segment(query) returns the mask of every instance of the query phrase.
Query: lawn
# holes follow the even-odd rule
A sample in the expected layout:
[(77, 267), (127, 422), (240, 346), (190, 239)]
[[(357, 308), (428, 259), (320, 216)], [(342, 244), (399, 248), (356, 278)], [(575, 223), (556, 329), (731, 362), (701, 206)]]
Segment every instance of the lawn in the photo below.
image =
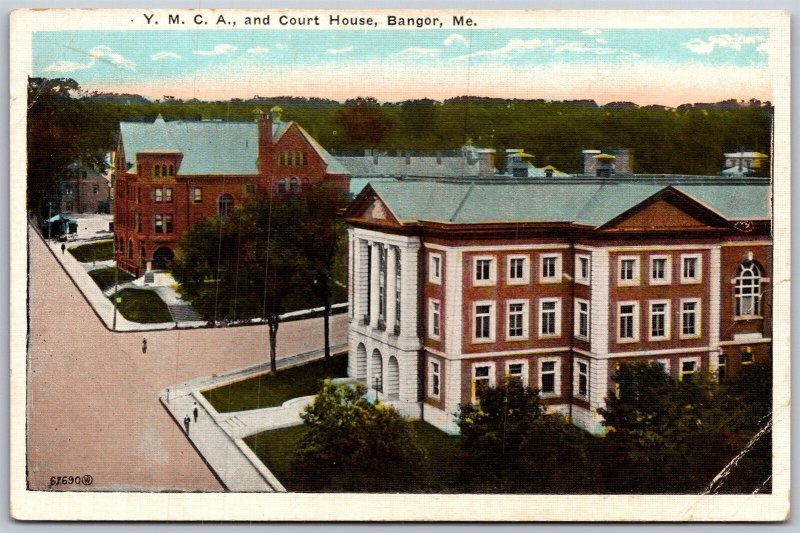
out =
[[(420, 420), (415, 420), (410, 422), (416, 432), (420, 444), (427, 452), (429, 465), (436, 465), (434, 469), (428, 469), (429, 475), (425, 478), (419, 480), (419, 485), (414, 488), (413, 492), (469, 492), (465, 485), (460, 457), (460, 451), (457, 437), (449, 435)], [(302, 479), (296, 479), (292, 476), (291, 463), (293, 453), (307, 430), (305, 424), (282, 429), (263, 432), (243, 439), (246, 443), (278, 479), (289, 491), (300, 492), (307, 490)]]
[(78, 261), (86, 263), (96, 261), (103, 261), (113, 259), (113, 240), (104, 240), (75, 247), (68, 250)]
[(160, 297), (154, 292), (149, 290), (133, 289), (126, 289), (117, 293), (122, 300), (118, 304), (118, 309), (121, 315), (128, 320), (139, 323), (153, 323), (172, 322), (172, 317), (166, 305)]
[(115, 282), (115, 270), (117, 273), (117, 280), (118, 284), (123, 284), (136, 278), (133, 275), (124, 270), (111, 267), (92, 270), (88, 272), (89, 275), (95, 282), (101, 290), (105, 290), (114, 286)]
[(311, 395), (319, 390), (321, 381), (327, 378), (345, 377), (347, 373), (347, 354), (333, 356), (328, 360), (319, 360), (299, 366), (285, 369), (274, 373), (268, 373), (202, 392), (218, 412), (229, 412), (278, 406), (290, 399)]

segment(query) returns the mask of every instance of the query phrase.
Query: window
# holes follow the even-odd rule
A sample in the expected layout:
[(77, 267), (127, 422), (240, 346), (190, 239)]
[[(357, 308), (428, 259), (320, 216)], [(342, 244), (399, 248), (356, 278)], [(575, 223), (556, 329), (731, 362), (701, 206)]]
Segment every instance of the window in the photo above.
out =
[(173, 189), (169, 187), (164, 189), (164, 200), (167, 204), (172, 202), (172, 195)]
[(544, 283), (552, 283), (559, 282), (561, 277), (561, 254), (545, 254), (541, 256), (540, 263), (540, 281)]
[(429, 256), (429, 281), (436, 284), (441, 284), (441, 276), (442, 258), (440, 254), (432, 253)]
[(162, 176), (167, 176), (167, 167), (166, 165), (162, 165), (161, 168)]
[(193, 203), (201, 203), (203, 197), (202, 192), (202, 188), (196, 187), (192, 189), (191, 194), (191, 198)]
[(169, 165), (168, 169), (169, 171), (169, 176), (173, 176), (174, 174), (174, 167), (173, 165)]
[(229, 214), (232, 208), (233, 204), (233, 197), (227, 194), (224, 194), (218, 198), (218, 214), (219, 218), (226, 218)]
[(576, 255), (575, 276), (575, 281), (582, 284), (590, 284), (590, 260), (589, 256), (585, 255)]
[(136, 232), (141, 232), (141, 217), (139, 213), (135, 213), (134, 218), (135, 224), (135, 228)]
[(402, 288), (401, 281), (402, 277), (401, 268), (402, 263), (400, 250), (398, 249), (395, 255), (395, 292), (394, 296), (395, 300), (395, 333), (399, 334), (399, 329), (401, 321), (401, 296)]
[(431, 360), (429, 367), (429, 396), (436, 398), (440, 398), (440, 383), (441, 375), (440, 362)]
[(307, 166), (308, 162), (307, 158), (307, 154), (306, 152), (302, 152), (302, 164), (303, 166)]
[(650, 340), (666, 340), (670, 338), (670, 322), (669, 301), (650, 301)]
[(473, 366), (473, 391), (472, 398), (474, 403), (477, 403), (483, 391), (494, 386), (494, 364), (477, 364)]
[(681, 299), (681, 338), (691, 338), (700, 336), (700, 301), (697, 299)]
[(300, 189), (299, 182), (298, 178), (294, 177), (290, 179), (290, 192), (295, 193), (299, 192)]
[(558, 377), (559, 365), (559, 360), (544, 360), (540, 362), (539, 385), (540, 392), (542, 396), (558, 396), (560, 393), (560, 386)]
[(717, 374), (718, 380), (722, 381), (726, 378), (727, 362), (727, 355), (721, 352), (718, 356), (718, 365)]
[(163, 215), (154, 215), (154, 233), (164, 233)]
[(575, 381), (574, 394), (578, 397), (585, 399), (588, 399), (589, 387), (589, 366), (588, 362), (580, 360), (575, 360)]
[(158, 203), (163, 202), (163, 190), (159, 188), (153, 190), (154, 198), (154, 202)]
[(255, 194), (256, 190), (256, 188), (255, 184), (245, 184), (244, 187), (244, 193), (247, 195), (251, 195)]
[(507, 338), (514, 340), (526, 339), (528, 336), (528, 322), (527, 301), (509, 301), (507, 305)]
[(668, 256), (650, 256), (650, 285), (661, 285), (670, 284), (672, 279), (671, 272), (671, 263)]
[(287, 156), (286, 152), (281, 152), (280, 155), (280, 164), (281, 166), (285, 166), (287, 164), (286, 160), (287, 160), (286, 154)]
[(752, 351), (748, 346), (748, 348), (744, 348), (740, 355), (740, 359), (741, 365), (749, 365), (753, 363), (754, 359)]
[(735, 316), (740, 317), (755, 317), (760, 315), (761, 274), (759, 267), (752, 261), (746, 261), (737, 268), (735, 280)]
[(575, 336), (584, 339), (589, 339), (590, 333), (590, 319), (589, 321), (590, 311), (589, 302), (585, 300), (577, 299), (575, 301), (575, 313), (576, 317), (575, 322)]
[(528, 365), (526, 361), (510, 361), (506, 363), (506, 377), (508, 381), (515, 380), (519, 380), (524, 387), (528, 387)]
[(473, 261), (474, 272), (473, 277), (474, 285), (478, 285), (485, 286), (494, 284), (496, 279), (495, 274), (495, 262), (493, 257), (475, 257)]
[(523, 255), (518, 256), (509, 256), (507, 259), (507, 280), (508, 284), (525, 284), (529, 282), (529, 278), (528, 257)]
[(494, 303), (486, 302), (476, 302), (474, 305), (474, 332), (473, 341), (477, 342), (494, 340)]
[(285, 178), (281, 178), (278, 182), (278, 192), (281, 193), (286, 193), (287, 191), (287, 181)]
[(387, 302), (387, 282), (388, 246), (384, 245), (380, 245), (379, 250), (379, 290), (378, 294), (379, 298), (379, 325), (385, 325)]
[(699, 254), (685, 254), (681, 256), (681, 283), (699, 283), (702, 278), (702, 256)]
[(166, 214), (168, 215), (164, 215), (164, 232), (169, 234), (173, 232), (173, 218), (171, 214)]
[(440, 309), (440, 300), (429, 299), (429, 325), (428, 329), (430, 337), (439, 339), (440, 334), (440, 318), (441, 314)]
[(623, 286), (638, 285), (640, 281), (640, 275), (639, 258), (634, 256), (623, 256), (619, 258), (618, 266), (619, 266), (618, 284)]
[(684, 382), (690, 381), (699, 368), (699, 360), (695, 358), (690, 359), (680, 359), (680, 380)]
[(93, 184), (92, 188), (93, 190), (93, 194), (98, 194), (99, 190), (99, 186), (97, 184)]
[(560, 336), (560, 300), (556, 298), (540, 299), (539, 319), (540, 325), (539, 331), (540, 337), (553, 336)]
[(155, 177), (159, 177), (160, 175), (160, 167), (159, 165), (155, 165), (153, 174)]
[(637, 341), (639, 337), (639, 311), (638, 303), (634, 302), (620, 302), (618, 305), (618, 342), (630, 342)]

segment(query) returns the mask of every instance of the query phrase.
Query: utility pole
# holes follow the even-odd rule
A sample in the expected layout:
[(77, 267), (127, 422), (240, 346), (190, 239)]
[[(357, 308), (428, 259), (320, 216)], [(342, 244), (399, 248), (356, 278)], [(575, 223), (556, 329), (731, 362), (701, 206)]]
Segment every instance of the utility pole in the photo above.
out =
[(115, 235), (112, 246), (114, 261), (114, 267), (115, 271), (114, 280), (114, 290), (113, 294), (114, 310), (112, 327), (112, 331), (116, 330), (117, 313), (118, 297), (118, 265), (116, 253), (117, 253), (116, 246), (117, 240)]
[(48, 242), (52, 241), (51, 240), (51, 231), (52, 205), (52, 201), (48, 201)]

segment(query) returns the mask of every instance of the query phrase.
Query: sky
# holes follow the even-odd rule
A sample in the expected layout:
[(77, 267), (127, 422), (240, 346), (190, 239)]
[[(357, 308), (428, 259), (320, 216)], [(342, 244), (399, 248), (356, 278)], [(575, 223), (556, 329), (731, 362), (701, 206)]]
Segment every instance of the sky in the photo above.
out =
[(67, 31), (34, 32), (32, 51), (32, 76), (75, 78), (85, 90), (134, 93), (155, 99), (169, 96), (210, 100), (264, 96), (297, 96), (330, 98), (341, 101), (359, 96), (371, 96), (385, 102), (416, 98), (442, 99), (462, 95), (516, 98), (573, 99), (587, 98), (602, 103), (621, 100), (675, 106), (682, 103), (719, 101), (730, 98), (772, 100), (766, 45), (770, 32), (752, 28), (650, 29), (463, 29), (459, 31), (436, 29), (408, 30), (377, 29), (361, 30), (310, 30)]

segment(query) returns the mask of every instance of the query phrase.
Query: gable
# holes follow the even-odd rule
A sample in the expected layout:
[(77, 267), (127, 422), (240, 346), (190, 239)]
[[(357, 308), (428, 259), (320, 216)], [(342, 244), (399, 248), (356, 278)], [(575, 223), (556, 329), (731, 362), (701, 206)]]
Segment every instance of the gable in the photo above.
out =
[(693, 198), (672, 188), (668, 187), (641, 203), (616, 217), (604, 225), (603, 229), (627, 231), (689, 230), (719, 227), (727, 225), (727, 221), (721, 216), (708, 208)]
[(400, 225), (397, 219), (392, 213), (383, 201), (368, 184), (363, 191), (353, 201), (345, 212), (345, 217), (352, 221), (360, 221), (376, 223), (384, 225)]

